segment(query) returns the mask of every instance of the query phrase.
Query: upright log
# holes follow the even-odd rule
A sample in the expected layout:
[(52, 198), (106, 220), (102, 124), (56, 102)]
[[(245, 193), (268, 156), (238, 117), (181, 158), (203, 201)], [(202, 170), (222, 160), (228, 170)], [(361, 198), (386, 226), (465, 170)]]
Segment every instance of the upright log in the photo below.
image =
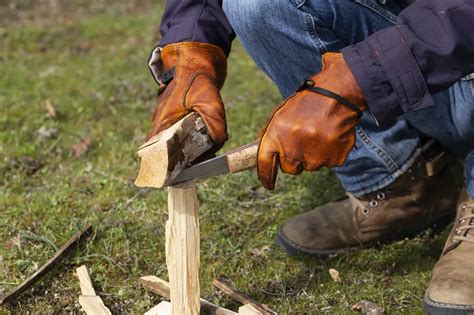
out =
[(170, 293), (170, 297), (172, 308), (172, 314), (177, 315), (199, 315), (200, 306), (199, 268), (200, 262), (200, 239), (198, 209), (198, 201), (195, 183), (187, 183), (177, 187), (168, 187), (168, 206), (169, 218), (166, 224), (166, 260), (169, 277)]

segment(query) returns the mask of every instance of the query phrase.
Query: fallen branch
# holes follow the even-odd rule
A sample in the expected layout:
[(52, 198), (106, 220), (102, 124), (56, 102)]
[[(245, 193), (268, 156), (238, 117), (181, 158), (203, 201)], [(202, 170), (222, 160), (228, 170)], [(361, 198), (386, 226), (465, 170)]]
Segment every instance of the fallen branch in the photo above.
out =
[(214, 279), (212, 282), (213, 285), (232, 298), (237, 301), (244, 305), (248, 304), (254, 307), (258, 311), (265, 315), (277, 314), (275, 312), (264, 305), (259, 303), (255, 300), (249, 296), (238, 289), (232, 286), (228, 280), (222, 279)]
[(4, 295), (0, 298), (0, 305), (1, 305), (10, 301), (28, 289), (33, 285), (41, 278), (45, 275), (52, 269), (59, 264), (64, 257), (78, 244), (86, 237), (91, 234), (92, 230), (92, 225), (90, 224), (76, 234), (56, 252), (52, 258), (51, 258), (26, 280), (21, 284), (8, 293)]

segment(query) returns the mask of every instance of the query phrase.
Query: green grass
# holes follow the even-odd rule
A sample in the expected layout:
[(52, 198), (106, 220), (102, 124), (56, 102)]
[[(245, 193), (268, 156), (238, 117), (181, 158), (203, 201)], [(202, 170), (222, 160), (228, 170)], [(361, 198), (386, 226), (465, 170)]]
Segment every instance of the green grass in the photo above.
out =
[[(32, 273), (54, 253), (54, 247), (60, 246), (88, 221), (94, 224), (95, 233), (53, 272), (11, 304), (0, 307), (0, 313), (67, 313), (79, 310), (77, 299), (80, 291), (74, 271), (81, 264), (88, 265), (95, 286), (107, 306), (117, 313), (142, 313), (159, 302), (160, 298), (144, 291), (138, 283), (139, 276), (152, 274), (167, 279), (164, 252), (164, 224), (167, 218), (166, 192), (156, 190), (138, 190), (132, 183), (139, 167), (135, 150), (144, 140), (154, 106), (156, 87), (146, 67), (147, 54), (158, 40), (158, 25), (163, 5), (145, 1), (83, 1), (69, 1), (65, 9), (48, 10), (46, 4), (63, 2), (19, 1), (15, 8), (0, 0), (0, 83), (0, 293), (8, 291)], [(237, 286), (281, 313), (349, 313), (351, 305), (363, 299), (382, 305), (389, 313), (420, 313), (422, 297), (430, 276), (430, 271), (440, 252), (446, 232), (438, 236), (428, 234), (377, 248), (340, 256), (327, 260), (289, 258), (273, 242), (277, 228), (285, 219), (327, 202), (343, 193), (334, 175), (325, 170), (317, 173), (298, 176), (280, 176), (277, 188), (273, 193), (260, 188), (255, 171), (206, 180), (199, 184), (202, 247), (201, 264), (202, 296), (222, 306), (235, 309), (239, 306), (212, 288), (212, 278), (224, 275), (233, 280)], [(229, 62), (229, 76), (222, 94), (228, 108), (230, 139), (224, 150), (254, 140), (272, 107), (279, 101), (278, 92), (246, 55), (239, 43), (235, 42)], [(93, 143), (85, 155), (77, 159), (72, 156), (71, 146), (88, 137)], [(57, 136), (50, 138), (39, 137), (36, 131), (43, 127), (57, 129)], [(43, 104), (49, 98), (58, 111), (57, 117), (49, 117)], [(329, 268), (337, 269), (344, 280), (342, 284), (334, 283), (327, 272)], [(254, 257), (251, 250), (269, 245), (271, 249), (265, 257)]]

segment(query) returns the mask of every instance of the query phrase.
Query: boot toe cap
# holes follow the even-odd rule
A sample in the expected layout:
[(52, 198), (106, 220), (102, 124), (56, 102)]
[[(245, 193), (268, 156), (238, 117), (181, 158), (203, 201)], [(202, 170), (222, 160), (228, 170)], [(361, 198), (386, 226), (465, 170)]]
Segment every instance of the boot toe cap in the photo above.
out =
[(340, 216), (334, 216), (334, 210), (322, 207), (292, 218), (280, 226), (276, 239), (278, 244), (280, 245), (291, 255), (307, 254), (315, 256), (323, 257), (338, 251), (344, 250), (353, 244), (357, 245), (357, 241), (346, 232), (351, 230), (348, 226), (353, 223), (350, 221), (351, 215)]

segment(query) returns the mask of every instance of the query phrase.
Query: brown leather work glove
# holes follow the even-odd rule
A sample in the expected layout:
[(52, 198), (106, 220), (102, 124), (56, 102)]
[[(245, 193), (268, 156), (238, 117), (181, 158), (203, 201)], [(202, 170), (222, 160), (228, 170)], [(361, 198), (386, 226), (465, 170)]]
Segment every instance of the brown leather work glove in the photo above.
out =
[(172, 125), (192, 111), (199, 113), (207, 128), (210, 136), (216, 144), (217, 149), (221, 147), (227, 139), (227, 130), (224, 106), (219, 92), (225, 81), (227, 66), (226, 57), (221, 48), (211, 44), (192, 42), (183, 42), (167, 45), (159, 51), (155, 49), (149, 63), (151, 70), (160, 87), (157, 105), (153, 115), (153, 122), (147, 136), (147, 140)]
[[(260, 135), (261, 140), (258, 152), (258, 176), (263, 186), (268, 189), (274, 189), (279, 165), (283, 172), (296, 175), (304, 170), (314, 171), (324, 167), (342, 166), (355, 142), (355, 127), (362, 113), (367, 107), (363, 94), (355, 80), (341, 53), (325, 53), (322, 59), (323, 66), (321, 72), (313, 76), (295, 93), (282, 102), (272, 113), (266, 126), (262, 131)], [(325, 90), (317, 90), (318, 87)]]

